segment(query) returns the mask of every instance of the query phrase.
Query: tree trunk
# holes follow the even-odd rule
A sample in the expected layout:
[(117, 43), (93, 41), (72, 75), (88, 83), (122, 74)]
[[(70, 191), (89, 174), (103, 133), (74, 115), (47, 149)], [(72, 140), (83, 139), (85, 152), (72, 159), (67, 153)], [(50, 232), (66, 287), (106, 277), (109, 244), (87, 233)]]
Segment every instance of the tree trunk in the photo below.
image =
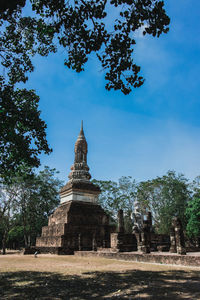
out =
[(6, 246), (7, 232), (4, 232), (3, 238), (2, 241), (2, 252), (3, 250), (2, 254), (5, 255), (6, 253)]
[(29, 246), (28, 245), (27, 236), (25, 232), (24, 234), (24, 238), (25, 248)]
[(28, 238), (28, 247), (32, 246), (31, 245), (31, 238), (29, 233)]

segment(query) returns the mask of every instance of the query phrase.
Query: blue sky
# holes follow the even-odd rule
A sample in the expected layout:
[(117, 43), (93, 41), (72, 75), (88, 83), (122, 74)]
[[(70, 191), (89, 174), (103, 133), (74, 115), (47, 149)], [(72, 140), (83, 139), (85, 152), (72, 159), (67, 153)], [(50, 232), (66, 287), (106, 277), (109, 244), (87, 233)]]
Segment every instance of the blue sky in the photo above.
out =
[(138, 181), (150, 179), (164, 174), (170, 169), (182, 173), (191, 180), (200, 174), (200, 120), (199, 116), (200, 108), (200, 78), (199, 74), (200, 64), (200, 2), (196, 0), (167, 0), (166, 9), (171, 19), (170, 32), (158, 38), (144, 37), (138, 32), (135, 53), (135, 60), (142, 68), (142, 73), (146, 80), (144, 85), (127, 96), (118, 91), (106, 91), (104, 87), (105, 83), (104, 74), (93, 56), (89, 60), (85, 72), (78, 74), (64, 67), (63, 61), (66, 53), (62, 50), (45, 58), (39, 57), (34, 59), (35, 71), (30, 77), (27, 86), (36, 90), (40, 98), (41, 117), (47, 122), (47, 137), (50, 145), (53, 149), (53, 153), (49, 156), (41, 155), (42, 166), (46, 165), (56, 168), (60, 173), (59, 177), (66, 182), (74, 157), (74, 145), (80, 129), (81, 119), (84, 123), (84, 129), (89, 148), (88, 163), (93, 178), (105, 180), (116, 180), (121, 176), (131, 176)]

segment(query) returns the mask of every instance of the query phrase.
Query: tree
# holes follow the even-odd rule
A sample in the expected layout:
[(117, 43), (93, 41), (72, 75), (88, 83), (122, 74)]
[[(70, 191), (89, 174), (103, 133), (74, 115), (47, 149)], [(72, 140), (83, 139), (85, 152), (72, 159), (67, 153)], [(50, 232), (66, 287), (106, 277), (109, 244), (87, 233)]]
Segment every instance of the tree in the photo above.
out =
[(136, 192), (136, 183), (134, 179), (133, 180), (131, 176), (125, 177), (127, 176), (123, 176), (117, 181), (119, 182), (109, 181), (93, 180), (94, 183), (99, 185), (101, 190), (101, 193), (99, 197), (99, 203), (112, 218), (116, 223), (117, 221), (117, 214), (119, 210), (119, 209), (123, 209), (124, 213), (124, 218), (125, 228), (129, 233), (132, 229), (132, 224), (131, 215), (133, 207), (134, 200)]
[(19, 249), (23, 247), (24, 247), (24, 235), (23, 226), (18, 222), (21, 221), (16, 219), (18, 218), (15, 217), (11, 219), (10, 229), (8, 233), (7, 242), (7, 247), (10, 249), (15, 249), (13, 250)]
[[(138, 183), (130, 177), (121, 177), (118, 182), (110, 181), (101, 181), (93, 180), (94, 183), (99, 185), (101, 189), (101, 193), (99, 197), (99, 202), (106, 211), (107, 211), (116, 223), (117, 219), (117, 213), (119, 209), (124, 209), (125, 224), (126, 230), (130, 232), (132, 228), (132, 221), (131, 217), (134, 207), (135, 199), (138, 202), (141, 214), (143, 218), (150, 211), (152, 212), (153, 224), (156, 232), (162, 234), (169, 234), (171, 226), (172, 219), (175, 215), (181, 219), (184, 229), (186, 229), (187, 221), (185, 213), (188, 203), (190, 203), (191, 195), (191, 191), (187, 179), (181, 174), (177, 174), (173, 171), (168, 171), (166, 175), (150, 180)], [(198, 194), (200, 199), (200, 188)], [(196, 188), (196, 197), (197, 195), (197, 186)]]
[[(133, 88), (141, 86), (145, 80), (139, 75), (140, 66), (136, 65), (133, 58), (135, 41), (134, 32), (141, 29), (144, 35), (147, 34), (158, 37), (163, 33), (167, 33), (170, 20), (164, 9), (164, 2), (156, 0), (139, 0), (135, 1), (129, 0), (77, 0), (73, 1), (57, 0), (30, 0), (30, 16), (24, 16), (23, 7), (29, 2), (25, 0), (3, 0), (0, 4), (0, 62), (4, 72), (0, 77), (0, 120), (4, 120), (5, 125), (0, 124), (0, 152), (1, 156), (0, 175), (6, 179), (27, 163), (31, 168), (38, 166), (40, 162), (38, 156), (42, 151), (47, 154), (51, 151), (46, 140), (46, 124), (41, 120), (38, 105), (39, 98), (33, 90), (16, 89), (16, 83), (27, 82), (29, 73), (34, 71), (32, 57), (37, 54), (46, 56), (51, 52), (56, 52), (58, 47), (63, 47), (67, 54), (64, 64), (78, 72), (82, 72), (89, 56), (94, 53), (105, 71), (106, 89), (120, 90), (125, 94), (129, 94)], [(34, 109), (34, 117), (29, 127), (30, 117)], [(23, 102), (27, 102), (26, 109)]]
[(16, 90), (11, 86), (5, 85), (0, 91), (0, 151), (1, 155), (0, 166), (0, 176), (6, 180), (10, 180), (17, 172), (23, 172), (23, 170), (27, 165), (30, 169), (34, 167), (38, 167), (40, 163), (38, 156), (42, 151), (48, 154), (51, 150), (47, 143), (45, 130), (46, 126), (45, 122), (40, 119), (40, 111), (38, 111), (38, 106), (39, 98), (33, 90), (27, 91), (26, 89)]
[(48, 154), (51, 152), (46, 139), (46, 124), (40, 117), (40, 112), (38, 109), (39, 98), (33, 90), (22, 89), (16, 88), (16, 84), (20, 82), (25, 83), (28, 79), (27, 73), (33, 72), (34, 68), (30, 58), (37, 53), (44, 56), (56, 48), (52, 44), (53, 35), (52, 30), (40, 17), (37, 21), (34, 17), (23, 17), (21, 10), (26, 1), (13, 1), (1, 1), (0, 8), (0, 27), (1, 31), (0, 38), (0, 61), (3, 69), (3, 73), (0, 77), (0, 152), (1, 156), (0, 165), (0, 176), (6, 180), (14, 176), (15, 173), (20, 171), (24, 166), (28, 166), (29, 168), (38, 167), (40, 163), (38, 156), (41, 152)]
[(186, 228), (188, 237), (192, 239), (199, 239), (199, 246), (200, 244), (200, 176), (197, 176), (193, 182), (192, 182), (191, 186), (192, 194), (193, 192), (192, 198), (188, 203), (186, 210), (187, 226)]
[(144, 82), (143, 77), (139, 75), (140, 67), (136, 65), (133, 59), (134, 47), (136, 43), (134, 32), (140, 29), (143, 33), (158, 37), (163, 33), (168, 33), (170, 20), (164, 9), (164, 1), (152, 0), (91, 0), (77, 0), (73, 1), (57, 0), (30, 0), (34, 14), (36, 15), (27, 17), (22, 16), (22, 9), (27, 1), (23, 0), (19, 1), (17, 6), (12, 0), (5, 2), (4, 0), (0, 8), (0, 16), (2, 20), (6, 21), (6, 26), (1, 22), (3, 35), (0, 40), (0, 44), (2, 45), (0, 53), (3, 60), (2, 64), (8, 69), (7, 73), (11, 81), (14, 82), (21, 80), (25, 81), (26, 77), (24, 73), (33, 71), (33, 68), (30, 57), (34, 54), (38, 53), (44, 55), (56, 50), (56, 42), (67, 50), (67, 56), (65, 62), (66, 66), (80, 72), (84, 70), (84, 66), (87, 61), (90, 54), (95, 53), (103, 68), (106, 72), (105, 78), (108, 82), (105, 89), (111, 89), (120, 90), (125, 94), (130, 93), (132, 88), (140, 87)]
[(155, 228), (158, 233), (168, 234), (170, 230), (172, 217), (177, 216), (181, 219), (184, 229), (186, 226), (185, 209), (190, 198), (190, 194), (189, 187), (187, 180), (182, 174), (176, 175), (175, 171), (170, 171), (165, 175), (157, 178), (146, 182), (141, 182), (138, 186), (137, 197), (144, 215), (149, 209), (152, 213)]
[[(30, 246), (35, 244), (35, 240), (38, 234), (40, 234), (42, 226), (47, 225), (48, 217), (59, 203), (59, 190), (62, 184), (62, 183), (56, 176), (57, 173), (55, 169), (50, 169), (49, 167), (45, 167), (44, 169), (37, 174), (33, 174), (27, 177), (22, 175), (16, 176), (14, 181), (10, 184), (4, 185), (4, 189), (6, 193), (7, 198), (10, 199), (10, 195), (13, 195), (13, 201), (10, 206), (10, 208), (12, 211), (12, 217), (9, 221), (9, 226), (7, 232), (6, 241), (7, 237), (10, 244), (17, 241), (16, 240), (17, 235), (21, 240), (21, 235), (23, 231), (23, 242), (25, 246)], [(12, 206), (14, 202), (15, 206)]]
[(11, 216), (13, 212), (14, 212), (16, 208), (15, 201), (16, 191), (11, 188), (9, 187), (11, 186), (6, 186), (0, 182), (0, 226), (1, 236), (2, 240), (1, 241), (3, 252), (4, 255), (6, 252), (6, 243), (10, 226)]
[(35, 240), (38, 234), (40, 234), (42, 226), (47, 225), (48, 217), (59, 203), (59, 191), (62, 184), (62, 181), (55, 177), (56, 173), (59, 173), (54, 169), (50, 169), (49, 167), (45, 167), (43, 171), (40, 171), (38, 175), (35, 173), (32, 179), (24, 180), (24, 178), (19, 177), (15, 185), (18, 190), (17, 202), (18, 204), (18, 213), (21, 220), (21, 225), (23, 226), (24, 238), (25, 246), (30, 246), (35, 244)]
[(190, 200), (186, 209), (186, 214), (187, 220), (188, 220), (186, 229), (187, 231), (187, 235), (191, 238), (200, 238), (200, 198), (194, 197), (191, 201)]

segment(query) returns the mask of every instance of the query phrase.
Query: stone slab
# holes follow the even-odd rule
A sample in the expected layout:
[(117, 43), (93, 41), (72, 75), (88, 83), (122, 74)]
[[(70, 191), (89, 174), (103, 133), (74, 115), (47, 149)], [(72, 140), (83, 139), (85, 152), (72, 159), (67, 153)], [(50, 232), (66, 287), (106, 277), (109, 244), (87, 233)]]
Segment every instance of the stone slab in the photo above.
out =
[(90, 193), (77, 191), (71, 191), (69, 194), (65, 195), (60, 195), (60, 202), (61, 204), (66, 202), (73, 201), (81, 201), (86, 202), (97, 203), (98, 199), (98, 195)]
[(78, 256), (87, 257), (93, 256), (94, 257), (102, 257), (110, 259), (115, 259), (122, 260), (139, 262), (152, 263), (166, 264), (179, 265), (188, 266), (199, 267), (200, 269), (200, 253), (190, 253), (186, 255), (182, 255), (167, 253), (163, 254), (157, 252), (149, 254), (144, 254), (136, 252), (130, 252), (116, 253), (105, 251), (107, 252), (99, 251), (101, 252), (89, 251), (75, 251), (74, 255)]

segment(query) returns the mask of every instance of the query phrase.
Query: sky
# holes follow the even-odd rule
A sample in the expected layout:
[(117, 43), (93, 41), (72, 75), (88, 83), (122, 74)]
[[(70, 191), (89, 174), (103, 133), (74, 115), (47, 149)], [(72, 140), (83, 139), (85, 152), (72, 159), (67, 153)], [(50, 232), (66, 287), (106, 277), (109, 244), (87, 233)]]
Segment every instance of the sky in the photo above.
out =
[(120, 91), (106, 91), (104, 75), (94, 57), (90, 57), (84, 72), (78, 74), (64, 66), (65, 52), (61, 49), (55, 54), (51, 54), (47, 58), (41, 57), (34, 58), (35, 71), (31, 74), (27, 86), (35, 90), (40, 97), (41, 118), (47, 123), (47, 139), (54, 151), (49, 155), (40, 155), (42, 167), (47, 165), (60, 171), (59, 178), (66, 182), (74, 159), (74, 145), (80, 130), (81, 120), (83, 120), (85, 134), (88, 144), (88, 163), (92, 177), (99, 180), (116, 180), (122, 176), (131, 176), (138, 181), (148, 180), (165, 174), (169, 170), (174, 170), (178, 173), (182, 173), (191, 180), (200, 174), (200, 84), (200, 2), (196, 0), (167, 0), (165, 4), (166, 10), (171, 19), (170, 30), (168, 34), (164, 34), (159, 38), (143, 37), (139, 32), (137, 35), (135, 53), (135, 62), (141, 66), (141, 72), (145, 79), (144, 85), (127, 96), (123, 95)]

